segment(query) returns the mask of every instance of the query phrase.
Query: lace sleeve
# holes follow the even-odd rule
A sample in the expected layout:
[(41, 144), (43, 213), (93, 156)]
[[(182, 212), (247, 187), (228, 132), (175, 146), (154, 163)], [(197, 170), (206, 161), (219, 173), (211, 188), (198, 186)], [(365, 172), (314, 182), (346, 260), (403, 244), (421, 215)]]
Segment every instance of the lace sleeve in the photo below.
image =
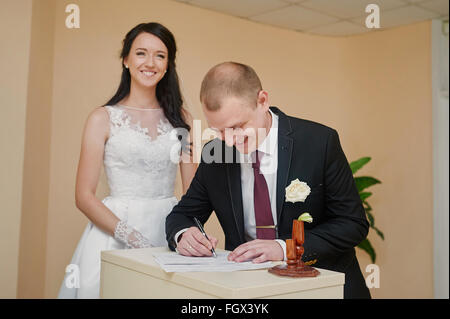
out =
[(125, 244), (127, 248), (145, 248), (152, 247), (148, 239), (143, 236), (140, 232), (130, 226), (125, 222), (121, 220), (117, 224), (114, 233), (114, 238)]

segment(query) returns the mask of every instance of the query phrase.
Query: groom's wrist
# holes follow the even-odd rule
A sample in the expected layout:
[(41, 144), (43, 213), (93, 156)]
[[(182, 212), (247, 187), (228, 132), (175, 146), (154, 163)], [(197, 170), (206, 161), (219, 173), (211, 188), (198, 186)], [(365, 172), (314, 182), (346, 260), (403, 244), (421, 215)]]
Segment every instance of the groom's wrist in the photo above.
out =
[(277, 242), (281, 247), (283, 251), (283, 261), (286, 261), (287, 260), (286, 255), (286, 244), (284, 240), (280, 239), (275, 239)]
[(174, 237), (175, 246), (175, 250), (178, 254), (178, 252), (177, 248), (179, 240), (181, 239), (181, 235), (190, 228), (185, 228), (181, 230), (176, 233)]

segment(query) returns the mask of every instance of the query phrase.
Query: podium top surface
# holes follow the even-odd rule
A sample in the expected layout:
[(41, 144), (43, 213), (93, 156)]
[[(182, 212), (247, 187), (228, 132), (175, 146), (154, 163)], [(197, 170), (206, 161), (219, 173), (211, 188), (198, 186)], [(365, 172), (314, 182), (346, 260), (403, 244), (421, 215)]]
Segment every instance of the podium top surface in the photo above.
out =
[(316, 277), (308, 278), (300, 278), (282, 277), (269, 273), (267, 269), (250, 270), (229, 272), (200, 272), (166, 273), (155, 261), (152, 253), (169, 251), (168, 247), (154, 247), (154, 248), (102, 251), (101, 256), (102, 262), (106, 262), (154, 277), (159, 279), (168, 281), (194, 289), (222, 298), (259, 298), (263, 297), (334, 286), (344, 285), (344, 274), (328, 270), (317, 268), (321, 273)]

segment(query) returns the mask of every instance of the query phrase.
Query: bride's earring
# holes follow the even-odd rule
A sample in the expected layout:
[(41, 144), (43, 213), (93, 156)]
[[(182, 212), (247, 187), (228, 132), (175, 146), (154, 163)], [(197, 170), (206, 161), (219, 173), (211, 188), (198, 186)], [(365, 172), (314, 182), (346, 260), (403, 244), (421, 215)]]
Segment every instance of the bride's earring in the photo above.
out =
[(128, 65), (125, 65), (125, 68), (128, 69), (129, 68)]

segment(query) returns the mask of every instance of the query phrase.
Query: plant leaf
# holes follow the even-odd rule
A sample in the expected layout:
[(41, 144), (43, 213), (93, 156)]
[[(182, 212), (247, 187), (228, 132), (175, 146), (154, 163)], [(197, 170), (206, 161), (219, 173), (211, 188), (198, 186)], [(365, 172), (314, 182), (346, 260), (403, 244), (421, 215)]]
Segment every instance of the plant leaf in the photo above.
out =
[(374, 226), (372, 227), (380, 237), (384, 240), (384, 236), (383, 232), (382, 232), (376, 227)]
[(367, 198), (371, 196), (373, 194), (370, 192), (361, 192), (359, 193), (361, 200), (362, 201), (364, 202)]
[(374, 229), (379, 236), (384, 240), (384, 234), (376, 227), (375, 227), (374, 223), (375, 223), (373, 215), (367, 211), (366, 212), (370, 225), (370, 227)]
[(363, 157), (359, 159), (350, 163), (350, 167), (352, 172), (352, 174), (354, 174), (367, 163), (372, 159), (369, 157)]
[(374, 218), (372, 214), (366, 211), (367, 216), (370, 224), (370, 227), (374, 227)]
[(368, 212), (372, 210), (372, 208), (368, 202), (367, 201), (363, 201), (363, 206), (366, 212)]
[(366, 238), (356, 247), (358, 247), (361, 249), (362, 249), (368, 253), (371, 259), (372, 263), (375, 263), (376, 258), (376, 254), (369, 240)]
[(355, 182), (358, 192), (360, 192), (365, 189), (373, 185), (381, 183), (381, 181), (380, 181), (375, 178), (367, 176), (359, 176), (361, 177), (356, 177), (354, 178)]

